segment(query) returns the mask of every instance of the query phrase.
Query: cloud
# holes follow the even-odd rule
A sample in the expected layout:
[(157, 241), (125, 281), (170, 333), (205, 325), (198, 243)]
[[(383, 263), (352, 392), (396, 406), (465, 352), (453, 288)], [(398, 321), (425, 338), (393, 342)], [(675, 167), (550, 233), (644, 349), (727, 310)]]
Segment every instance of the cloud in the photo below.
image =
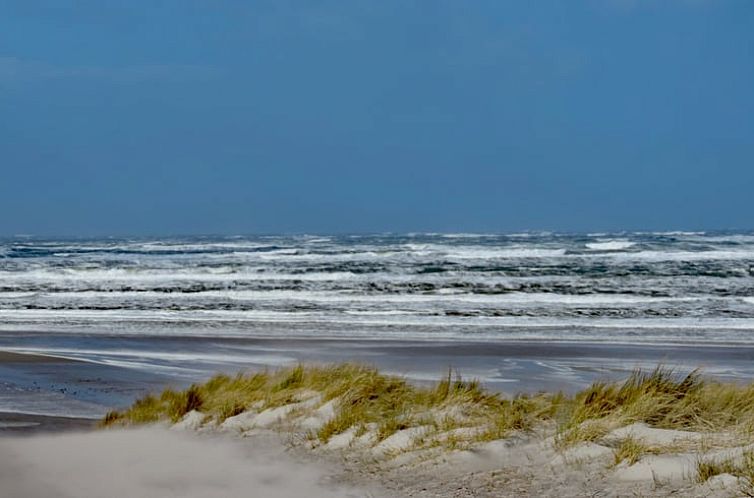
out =
[(59, 65), (41, 61), (26, 60), (13, 57), (0, 57), (0, 82), (19, 82), (45, 80), (74, 79), (105, 80), (120, 83), (134, 83), (153, 80), (190, 79), (204, 79), (213, 77), (219, 72), (217, 68), (209, 66), (173, 64), (162, 64), (123, 66), (91, 66)]

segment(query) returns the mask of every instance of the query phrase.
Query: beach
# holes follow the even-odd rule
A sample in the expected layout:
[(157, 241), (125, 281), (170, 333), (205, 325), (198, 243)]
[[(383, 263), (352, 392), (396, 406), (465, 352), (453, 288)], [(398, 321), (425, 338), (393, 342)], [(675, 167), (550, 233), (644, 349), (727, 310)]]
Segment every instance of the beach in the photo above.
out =
[[(70, 430), (58, 433), (0, 437), (0, 475), (6, 492), (15, 497), (58, 496), (248, 496), (251, 490), (263, 496), (423, 497), (430, 498), (514, 496), (679, 496), (729, 498), (752, 490), (753, 455), (746, 424), (706, 418), (721, 415), (713, 405), (727, 406), (723, 399), (741, 399), (730, 406), (730, 417), (751, 419), (750, 387), (716, 384), (694, 374), (685, 377), (663, 369), (633, 375), (631, 402), (607, 384), (590, 388), (625, 407), (618, 409), (592, 406), (594, 396), (570, 398), (546, 393), (521, 397), (502, 397), (472, 382), (451, 377), (431, 385), (411, 387), (403, 378), (382, 375), (378, 370), (353, 364), (332, 364), (252, 373), (241, 377), (219, 376), (181, 392), (173, 390), (142, 398), (128, 409), (110, 413), (96, 430)], [(687, 403), (698, 403), (700, 421), (688, 420), (685, 429), (657, 428), (639, 420), (655, 420), (654, 424), (671, 428)], [(556, 414), (564, 409), (572, 420), (556, 423)], [(229, 412), (222, 399), (241, 404)], [(592, 414), (584, 420), (579, 414), (585, 407)]]
[(113, 407), (124, 407), (139, 395), (171, 385), (186, 386), (217, 373), (286, 366), (299, 362), (361, 361), (420, 382), (435, 380), (451, 368), (496, 390), (510, 393), (543, 390), (572, 392), (597, 379), (624, 375), (633, 368), (661, 363), (684, 370), (702, 368), (709, 375), (732, 380), (754, 378), (754, 303), (751, 285), (754, 266), (754, 235), (749, 231), (716, 232), (517, 233), (505, 234), (448, 233), (97, 238), (9, 238), (0, 240), (0, 351), (37, 355), (43, 362), (0, 360), (0, 411), (97, 418)]
[[(622, 378), (636, 368), (652, 368), (659, 364), (685, 372), (698, 368), (711, 377), (722, 380), (743, 382), (754, 378), (754, 348), (726, 346), (657, 346), (528, 342), (495, 342), (281, 339), (221, 339), (193, 338), (158, 338), (150, 341), (150, 351), (140, 351), (144, 339), (117, 338), (115, 351), (107, 351), (107, 339), (85, 338), (101, 355), (114, 360), (100, 362), (48, 356), (43, 354), (7, 352), (0, 354), (0, 399), (2, 411), (91, 419), (101, 417), (110, 409), (127, 406), (137, 397), (169, 387), (183, 388), (194, 382), (200, 382), (219, 372), (231, 374), (277, 368), (298, 363), (317, 364), (350, 361), (373, 365), (385, 372), (402, 376), (417, 384), (436, 382), (450, 369), (468, 379), (477, 379), (489, 389), (511, 395), (522, 392), (553, 391), (575, 392), (598, 380), (612, 380)], [(133, 359), (154, 353), (174, 356), (170, 364), (154, 371), (133, 367)], [(67, 335), (49, 340), (58, 343), (66, 339), (81, 343), (81, 339)]]
[(0, 412), (0, 436), (29, 435), (34, 435), (42, 433), (54, 433), (92, 429), (96, 426), (94, 419), (69, 417), (60, 417), (37, 415), (25, 413)]
[[(726, 496), (746, 482), (740, 460), (747, 450), (730, 442), (730, 434), (745, 434), (745, 427), (729, 423), (712, 431), (691, 418), (683, 422), (623, 417), (620, 410), (598, 416), (597, 429), (562, 420), (554, 400), (563, 399), (573, 414), (590, 386), (610, 385), (660, 365), (680, 378), (699, 369), (708, 385), (745, 386), (754, 379), (754, 311), (751, 290), (754, 238), (750, 233), (641, 233), (568, 235), (543, 233), (504, 235), (446, 234), (315, 237), (305, 236), (5, 241), (0, 268), (0, 440), (2, 476), (14, 476), (17, 496), (100, 496), (109, 485), (113, 496), (233, 496), (250, 487), (264, 489), (267, 496), (299, 496), (302, 489), (327, 496), (545, 496), (622, 495), (638, 490), (644, 495)], [(216, 379), (274, 376), (303, 364), (304, 371), (344, 364), (374, 368), (378, 379), (400, 379), (400, 392), (416, 393), (423, 406), (376, 415), (320, 433), (321, 424), (332, 423), (345, 393), (267, 385), (264, 397), (227, 393), (218, 401), (188, 393)], [(463, 405), (428, 404), (439, 381), (451, 377), (486, 401)], [(716, 451), (738, 451), (738, 460), (726, 463), (731, 477), (715, 466)], [(695, 458), (716, 469), (700, 480)], [(706, 387), (710, 401), (697, 401), (700, 411), (718, 402)], [(101, 420), (115, 421), (113, 429), (96, 428)], [(81, 469), (99, 468), (97, 479)], [(646, 403), (663, 407), (664, 398)], [(368, 392), (354, 403), (373, 399)], [(75, 448), (70, 459), (58, 456)]]
[(301, 456), (293, 454), (276, 438), (258, 438), (251, 444), (247, 441), (221, 436), (199, 438), (161, 428), (147, 428), (135, 430), (84, 432), (17, 438), (0, 437), (0, 479), (3, 495), (16, 498), (63, 497), (95, 498), (104, 496), (123, 497), (228, 497), (263, 496), (273, 498), (301, 496), (322, 497), (389, 496), (381, 493), (378, 483), (363, 483), (360, 488), (350, 484), (337, 482), (337, 466), (322, 461), (302, 460)]
[[(123, 409), (139, 397), (168, 388), (181, 390), (193, 382), (202, 383), (218, 372), (255, 374), (297, 364), (326, 365), (344, 361), (375, 365), (388, 374), (398, 375), (414, 385), (432, 387), (450, 372), (469, 380), (484, 375), (482, 386), (508, 399), (521, 392), (578, 392), (594, 380), (622, 380), (635, 368), (664, 364), (675, 367), (680, 375), (702, 365), (711, 372), (710, 378), (745, 383), (752, 351), (741, 347), (649, 347), (590, 344), (483, 343), (431, 343), (423, 342), (236, 339), (226, 342), (170, 339), (162, 345), (179, 355), (199, 351), (212, 355), (212, 349), (243, 351), (251, 358), (246, 366), (240, 361), (197, 371), (192, 376), (176, 375), (167, 369), (153, 376), (131, 367), (26, 353), (6, 352), (0, 355), (4, 404), (17, 407), (20, 412), (0, 413), (0, 478), (13, 497), (62, 496), (246, 496), (249, 489), (264, 490), (264, 496), (294, 497), (306, 492), (309, 496), (395, 497), (415, 496), (440, 498), (502, 496), (623, 496), (639, 489), (643, 496), (736, 496), (738, 481), (733, 478), (720, 486), (677, 477), (695, 474), (694, 456), (669, 454), (667, 463), (643, 472), (612, 470), (614, 443), (594, 443), (568, 448), (553, 447), (552, 427), (472, 446), (473, 451), (452, 449), (445, 455), (429, 448), (414, 448), (416, 435), (411, 428), (395, 438), (396, 450), (376, 454), (354, 442), (352, 431), (333, 438), (329, 444), (313, 448), (308, 443), (307, 429), (295, 429), (284, 418), (270, 426), (240, 425), (240, 429), (224, 430), (213, 422), (198, 423), (205, 415), (181, 423), (178, 431), (163, 421), (155, 426), (102, 430), (95, 424), (111, 408)], [(654, 472), (669, 476), (659, 486), (652, 478)], [(667, 436), (659, 429), (658, 443), (668, 445)], [(463, 429), (456, 438), (475, 434), (473, 429)], [(49, 415), (24, 413), (38, 411)]]
[(0, 498), (499, 498), (754, 497), (754, 1), (646, 0), (483, 2), (68, 1), (8, 1), (0, 21)]

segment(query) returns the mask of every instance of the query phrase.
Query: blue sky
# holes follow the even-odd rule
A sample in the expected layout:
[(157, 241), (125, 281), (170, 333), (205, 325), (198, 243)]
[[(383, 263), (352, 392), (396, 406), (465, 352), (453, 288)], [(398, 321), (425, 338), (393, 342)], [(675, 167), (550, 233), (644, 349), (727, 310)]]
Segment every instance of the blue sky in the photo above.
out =
[(490, 1), (198, 1), (18, 1), (2, 2), (0, 14), (0, 234), (78, 235), (298, 232), (592, 230), (754, 228), (754, 2), (698, 0)]

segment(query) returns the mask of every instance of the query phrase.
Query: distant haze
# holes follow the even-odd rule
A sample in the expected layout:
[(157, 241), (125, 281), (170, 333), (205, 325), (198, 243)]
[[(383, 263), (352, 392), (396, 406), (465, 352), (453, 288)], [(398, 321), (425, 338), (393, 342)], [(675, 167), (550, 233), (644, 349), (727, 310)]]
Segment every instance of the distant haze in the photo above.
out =
[(369, 2), (186, 1), (69, 2), (7, 2), (0, 17), (0, 234), (77, 235), (297, 232), (519, 231), (524, 229), (573, 231), (753, 228), (754, 207), (754, 1), (608, 0), (513, 2), (410, 2), (389, 0)]

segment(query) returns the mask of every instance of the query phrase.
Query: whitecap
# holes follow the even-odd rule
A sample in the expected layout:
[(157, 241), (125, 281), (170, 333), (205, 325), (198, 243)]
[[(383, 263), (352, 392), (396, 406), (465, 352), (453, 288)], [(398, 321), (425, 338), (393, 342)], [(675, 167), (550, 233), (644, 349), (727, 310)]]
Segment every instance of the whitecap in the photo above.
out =
[(636, 245), (636, 243), (623, 239), (618, 240), (608, 240), (593, 242), (586, 243), (585, 246), (589, 249), (593, 250), (606, 251), (615, 251), (627, 249)]
[(451, 259), (458, 259), (462, 260), (469, 259), (510, 259), (543, 258), (558, 257), (566, 255), (566, 249), (560, 248), (542, 248), (530, 247), (513, 246), (509, 247), (482, 249), (474, 247), (456, 247), (446, 253), (446, 256)]

